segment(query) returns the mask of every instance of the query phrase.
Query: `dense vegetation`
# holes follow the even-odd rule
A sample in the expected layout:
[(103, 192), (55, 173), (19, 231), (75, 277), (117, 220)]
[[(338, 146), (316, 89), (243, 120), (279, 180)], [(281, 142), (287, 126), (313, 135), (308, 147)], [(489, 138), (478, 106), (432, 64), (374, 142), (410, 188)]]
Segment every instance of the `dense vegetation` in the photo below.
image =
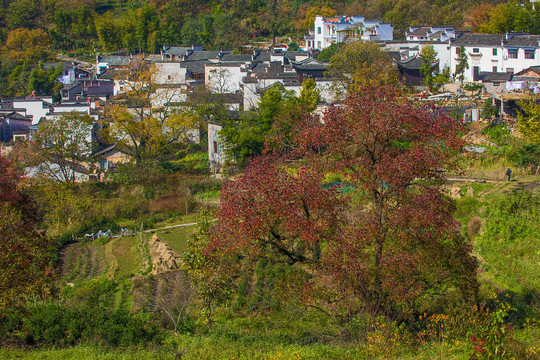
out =
[(411, 0), (392, 1), (376, 0), (336, 1), (332, 2), (299, 0), (244, 1), (200, 1), (195, 4), (186, 0), (141, 2), (137, 1), (112, 1), (82, 0), (74, 2), (64, 1), (3, 0), (0, 10), (0, 97), (29, 95), (34, 89), (38, 95), (57, 94), (58, 85), (54, 83), (58, 69), (45, 65), (49, 61), (54, 61), (58, 55), (88, 55), (87, 60), (93, 61), (94, 54), (114, 51), (155, 53), (164, 45), (202, 45), (207, 49), (235, 49), (242, 52), (242, 45), (255, 40), (287, 36), (289, 40), (301, 42), (303, 36), (312, 26), (316, 14), (331, 16), (337, 14), (363, 14), (368, 18), (379, 18), (392, 23), (396, 31), (395, 38), (400, 40), (409, 26), (442, 24), (484, 32), (527, 31), (534, 33), (540, 32), (539, 12), (532, 9), (531, 4), (521, 7), (517, 1), (505, 2), (494, 0), (479, 5), (476, 1), (463, 0), (459, 1)]
[[(324, 127), (308, 110), (310, 102), (286, 96), (277, 87), (265, 103), (273, 109), (268, 123), (260, 122), (266, 156), (247, 163), (243, 176), (226, 183), (200, 175), (199, 154), (194, 147), (178, 154), (179, 159), (161, 163), (148, 160), (119, 167), (109, 182), (77, 184), (42, 181), (28, 185), (9, 161), (1, 158), (2, 251), (0, 261), (10, 272), (1, 272), (0, 337), (9, 348), (0, 351), (1, 357), (76, 358), (94, 356), (101, 358), (216, 358), (328, 359), (379, 358), (538, 359), (538, 313), (539, 194), (536, 173), (538, 155), (526, 151), (533, 140), (516, 137), (505, 124), (466, 127), (433, 108), (403, 101), (391, 88), (363, 90), (326, 114)], [(180, 259), (179, 268), (153, 273), (155, 254), (149, 234), (134, 231), (192, 222), (199, 224), (159, 230), (158, 234)], [(479, 132), (493, 144), (483, 155), (473, 156), (460, 152), (460, 133)], [(492, 182), (453, 179), (444, 183), (444, 174), (429, 169), (457, 165), (463, 167), (471, 178), (486, 177)], [(109, 229), (117, 235), (122, 227), (132, 232), (122, 237), (90, 240), (84, 234)], [(518, 181), (504, 181), (504, 171), (510, 163)], [(446, 187), (454, 200), (437, 191)]]

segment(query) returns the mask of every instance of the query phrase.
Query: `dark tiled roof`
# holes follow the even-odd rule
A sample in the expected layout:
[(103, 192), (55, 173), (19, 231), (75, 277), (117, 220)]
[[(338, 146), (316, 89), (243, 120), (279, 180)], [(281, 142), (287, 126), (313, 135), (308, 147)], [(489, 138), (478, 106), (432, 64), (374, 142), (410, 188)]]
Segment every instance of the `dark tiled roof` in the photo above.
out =
[(514, 75), (512, 79), (512, 81), (530, 82), (538, 82), (539, 78), (540, 77), (528, 76), (518, 76)]
[(519, 75), (529, 72), (527, 71), (532, 71), (536, 73), (540, 76), (540, 66), (532, 66), (519, 72), (514, 75), (517, 76), (521, 76)]
[(425, 37), (430, 33), (431, 29), (430, 27), (421, 27), (417, 29), (408, 34), (408, 36), (420, 36)]
[(221, 62), (217, 63), (209, 62), (207, 64), (208, 66), (225, 67), (240, 67), (246, 65), (244, 62)]
[(441, 30), (440, 30), (436, 32), (431, 35), (430, 37), (435, 39), (435, 38), (439, 39), (441, 38), (444, 33), (445, 35), (445, 31)]
[(257, 63), (252, 63), (251, 71), (257, 73), (266, 72), (269, 65), (265, 63), (259, 62), (255, 62)]
[(252, 55), (248, 54), (236, 55), (238, 54), (224, 54), (224, 55), (220, 57), (220, 61), (223, 62), (250, 62), (252, 59)]
[(266, 68), (266, 72), (271, 73), (283, 73), (283, 67), (281, 62), (277, 61), (272, 61), (274, 62), (270, 62), (268, 67)]
[(190, 55), (189, 54), (185, 60), (186, 61), (197, 61), (215, 59), (217, 60), (220, 53), (220, 51), (193, 51)]
[(162, 52), (165, 55), (175, 55), (180, 56), (185, 55), (188, 50), (191, 50), (191, 47), (176, 47), (172, 46)]
[(247, 77), (243, 77), (242, 81), (244, 84), (253, 83), (258, 83), (257, 78), (252, 76), (245, 76)]
[(391, 59), (395, 61), (400, 61), (401, 59), (401, 52), (399, 51), (388, 51), (386, 52)]
[(120, 75), (121, 73), (121, 72), (116, 70), (110, 69), (109, 69), (105, 71), (105, 72), (98, 76), (98, 79), (103, 80), (110, 80), (114, 79)]
[(31, 116), (25, 116), (16, 112), (11, 112), (11, 113), (3, 115), (3, 117), (9, 118), (9, 119), (25, 121), (30, 121), (31, 123), (32, 119)]
[(74, 81), (73, 83), (64, 85), (61, 90), (70, 90), (82, 84), (81, 83), (80, 81)]
[(460, 45), (469, 46), (501, 46), (502, 41), (505, 37), (505, 34), (484, 34), (462, 33), (457, 39), (453, 41), (452, 45), (462, 46)]
[(289, 60), (294, 61), (295, 61), (297, 57), (309, 57), (309, 53), (305, 51), (287, 51), (285, 55)]
[[(424, 63), (422, 59), (417, 56), (412, 56), (407, 59), (400, 61), (397, 62), (398, 66), (399, 66), (406, 69), (417, 70), (421, 69)], [(437, 67), (438, 65), (438, 60), (436, 63), (432, 64), (432, 67)]]
[(319, 61), (314, 59), (309, 58), (303, 60), (299, 62), (295, 62), (292, 64), (294, 69), (301, 70), (326, 70), (328, 66), (328, 64)]
[(278, 79), (282, 80), (291, 79), (289, 80), (297, 79), (297, 74), (295, 73), (259, 73), (258, 72), (257, 77), (261, 79)]
[(514, 36), (505, 42), (504, 46), (515, 47), (538, 47), (540, 42), (540, 36), (538, 35), (522, 35), (520, 36)]
[(255, 59), (255, 61), (259, 61), (268, 62), (271, 60), (271, 53), (266, 51), (262, 51), (258, 53)]
[(131, 57), (129, 56), (100, 56), (99, 59), (100, 62), (103, 62), (113, 66), (126, 66), (130, 64), (131, 62)]
[(242, 94), (238, 93), (224, 93), (226, 94), (222, 94), (224, 101), (229, 104), (237, 103), (241, 103), (242, 101)]
[(487, 72), (480, 72), (477, 79), (483, 82), (504, 82), (509, 81), (513, 78), (511, 73)]
[(198, 61), (194, 61), (182, 62), (181, 65), (182, 68), (186, 68), (188, 72), (195, 73), (204, 73), (205, 71), (205, 65), (208, 64), (212, 64), (210, 61), (206, 60), (200, 60)]

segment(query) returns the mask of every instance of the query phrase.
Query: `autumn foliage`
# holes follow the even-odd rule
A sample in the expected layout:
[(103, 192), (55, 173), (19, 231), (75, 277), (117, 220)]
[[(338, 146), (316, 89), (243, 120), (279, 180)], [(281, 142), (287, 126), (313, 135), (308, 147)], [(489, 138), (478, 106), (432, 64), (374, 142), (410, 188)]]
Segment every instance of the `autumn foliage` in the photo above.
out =
[(18, 188), (20, 176), (5, 157), (0, 156), (0, 270), (0, 322), (2, 318), (3, 311), (12, 306), (17, 305), (20, 300), (29, 295), (43, 295), (48, 293), (50, 287), (52, 273), (48, 257), (50, 245), (46, 239), (36, 233), (34, 229), (36, 213), (31, 200), (22, 192)]
[[(373, 314), (403, 316), (418, 308), (422, 300), (455, 288), (467, 297), (475, 296), (476, 288), (476, 260), (470, 254), (471, 248), (461, 236), (459, 223), (453, 218), (454, 205), (438, 188), (462, 145), (460, 135), (463, 131), (462, 125), (434, 106), (411, 104), (392, 87), (364, 88), (357, 94), (349, 96), (343, 105), (331, 107), (320, 122), (309, 116), (291, 119), (296, 126), (284, 136), (274, 136), (269, 143), (274, 154), (254, 160), (241, 179), (231, 181), (223, 191), (219, 218), (207, 253), (216, 260), (249, 264), (262, 257), (316, 271), (315, 282), (345, 296), (358, 300), (362, 308)], [(325, 177), (329, 174), (339, 175), (348, 190), (325, 188)]]

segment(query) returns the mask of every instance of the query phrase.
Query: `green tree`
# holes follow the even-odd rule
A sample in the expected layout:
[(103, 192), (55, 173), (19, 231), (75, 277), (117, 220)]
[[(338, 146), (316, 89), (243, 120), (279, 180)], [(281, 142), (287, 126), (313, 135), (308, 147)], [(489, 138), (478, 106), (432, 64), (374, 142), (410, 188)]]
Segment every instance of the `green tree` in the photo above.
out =
[(357, 92), (365, 86), (378, 86), (391, 84), (395, 85), (399, 83), (399, 78), (392, 61), (386, 53), (382, 51), (379, 45), (373, 42), (364, 42), (358, 41), (344, 46), (330, 60), (330, 64), (328, 68), (328, 75), (336, 79), (350, 93)]
[(35, 27), (35, 20), (39, 13), (38, 2), (31, 0), (14, 0), (9, 6), (8, 11), (6, 15), (6, 19), (10, 29), (25, 28), (31, 28)]
[(521, 133), (524, 136), (534, 143), (540, 144), (540, 103), (539, 99), (535, 95), (529, 99), (521, 101), (520, 104), (521, 110), (517, 114), (518, 119), (517, 123), (518, 129)]
[(296, 100), (296, 104), (302, 108), (307, 112), (310, 113), (315, 110), (317, 105), (321, 98), (319, 90), (317, 89), (315, 80), (310, 78), (303, 81), (302, 86), (300, 90), (300, 93)]
[(431, 44), (426, 44), (422, 49), (419, 56), (422, 61), (421, 73), (424, 77), (424, 83), (428, 88), (431, 92), (434, 80), (434, 67), (437, 62), (437, 57), (438, 55), (434, 48)]
[(214, 265), (209, 257), (204, 255), (209, 243), (209, 237), (214, 225), (212, 221), (212, 212), (204, 207), (199, 213), (197, 217), (197, 231), (187, 241), (186, 250), (183, 256), (185, 267), (195, 288), (202, 299), (203, 310), (208, 321), (212, 321), (212, 316), (214, 305), (228, 299), (231, 294), (229, 289), (232, 281), (232, 274), (226, 266), (219, 267)]
[(496, 115), (497, 111), (497, 109), (495, 105), (493, 105), (493, 100), (491, 99), (487, 99), (484, 103), (484, 105), (482, 109), (482, 116), (487, 119), (491, 119)]
[(465, 71), (469, 68), (468, 59), (466, 51), (464, 46), (462, 44), (461, 46), (457, 48), (457, 63), (455, 71), (455, 75), (458, 80), (462, 83), (463, 83)]
[(322, 50), (317, 57), (317, 60), (324, 62), (329, 62), (332, 57), (333, 56), (339, 52), (339, 50), (345, 45), (342, 43), (333, 43), (328, 47)]
[(59, 98), (59, 91), (62, 85), (57, 79), (62, 75), (63, 69), (62, 63), (54, 67), (49, 67), (48, 69), (44, 69), (43, 63), (39, 62), (37, 66), (31, 71), (28, 79), (27, 92), (30, 94), (33, 90), (39, 95), (51, 95), (55, 98)]
[(109, 51), (117, 50), (121, 48), (123, 44), (123, 35), (122, 30), (117, 20), (109, 13), (101, 18), (96, 19), (96, 30), (101, 46), (104, 50)]
[(249, 113), (239, 120), (224, 120), (220, 136), (223, 140), (225, 144), (225, 153), (228, 159), (235, 162), (241, 166), (245, 166), (250, 157), (262, 154), (264, 148), (265, 138), (271, 129), (274, 121), (280, 116), (286, 113), (289, 105), (292, 104), (293, 98), (292, 94), (286, 91), (281, 83), (277, 83), (266, 91), (261, 100), (258, 113)]

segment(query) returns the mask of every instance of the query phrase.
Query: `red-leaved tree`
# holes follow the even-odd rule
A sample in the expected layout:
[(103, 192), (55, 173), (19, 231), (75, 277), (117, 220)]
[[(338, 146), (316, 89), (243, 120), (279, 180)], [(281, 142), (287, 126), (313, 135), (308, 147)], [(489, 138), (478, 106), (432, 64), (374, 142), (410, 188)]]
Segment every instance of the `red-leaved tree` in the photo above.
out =
[(333, 191), (328, 191), (323, 188), (323, 177), (308, 167), (301, 167), (292, 171), (274, 157), (260, 157), (251, 164), (240, 179), (228, 183), (222, 191), (220, 208), (218, 212), (219, 220), (210, 244), (209, 252), (219, 259), (242, 256), (254, 260), (260, 257), (271, 257), (290, 264), (300, 263), (315, 264), (320, 260), (320, 244), (329, 242), (338, 227), (339, 220), (337, 215), (340, 202)]
[(360, 298), (372, 313), (401, 313), (415, 308), (418, 302), (427, 295), (439, 294), (451, 287), (457, 287), (470, 296), (476, 291), (476, 260), (470, 255), (471, 247), (461, 237), (459, 224), (453, 217), (454, 204), (437, 189), (462, 146), (461, 135), (464, 130), (462, 124), (434, 106), (414, 104), (401, 97), (393, 88), (366, 88), (359, 94), (351, 95), (342, 106), (331, 108), (324, 118), (324, 127), (320, 128), (325, 150), (321, 156), (316, 151), (306, 155), (314, 163), (319, 164), (321, 170), (341, 173), (356, 189), (357, 197), (351, 197), (349, 213), (356, 215), (342, 235), (330, 243), (325, 258), (327, 268), (342, 286), (342, 291), (350, 291)]
[[(290, 263), (313, 263), (320, 251), (321, 265), (317, 269), (318, 278), (343, 295), (349, 295), (360, 301), (361, 308), (375, 314), (405, 316), (418, 308), (424, 299), (441, 294), (451, 288), (460, 289), (467, 297), (476, 293), (476, 259), (471, 256), (471, 246), (461, 237), (459, 224), (453, 217), (454, 203), (442, 194), (439, 188), (462, 145), (460, 137), (464, 130), (461, 124), (436, 107), (411, 103), (391, 87), (363, 88), (360, 93), (349, 96), (343, 105), (331, 107), (320, 123), (309, 116), (292, 119), (296, 127), (289, 126), (281, 120), (274, 125), (289, 132), (281, 137), (278, 130), (267, 142), (268, 151), (281, 155), (254, 162), (240, 180), (230, 183), (222, 193), (221, 209), (209, 252), (218, 260), (227, 258), (231, 261), (245, 256), (254, 257), (280, 255)], [(338, 192), (324, 189), (324, 177), (328, 174), (341, 177), (350, 191)]]
[(20, 175), (5, 157), (0, 156), (0, 285), (0, 322), (5, 309), (16, 304), (27, 295), (42, 295), (48, 292), (51, 284), (52, 270), (49, 257), (50, 245), (49, 241), (38, 234), (34, 229), (36, 212), (32, 202), (25, 194), (18, 189)]

